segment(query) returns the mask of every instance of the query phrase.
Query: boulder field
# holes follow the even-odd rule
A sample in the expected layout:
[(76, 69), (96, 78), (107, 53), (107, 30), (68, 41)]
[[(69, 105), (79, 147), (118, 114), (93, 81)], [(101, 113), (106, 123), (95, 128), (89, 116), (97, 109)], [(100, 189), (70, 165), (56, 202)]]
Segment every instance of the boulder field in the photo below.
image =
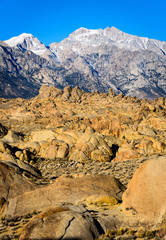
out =
[(166, 107), (164, 97), (152, 101), (125, 96), (121, 94), (117, 95), (111, 90), (107, 93), (86, 93), (77, 87), (73, 89), (69, 86), (62, 91), (54, 87), (42, 86), (37, 97), (28, 100), (22, 99), (0, 99), (0, 239), (137, 239), (141, 237), (145, 239), (164, 239), (166, 232), (166, 138)]

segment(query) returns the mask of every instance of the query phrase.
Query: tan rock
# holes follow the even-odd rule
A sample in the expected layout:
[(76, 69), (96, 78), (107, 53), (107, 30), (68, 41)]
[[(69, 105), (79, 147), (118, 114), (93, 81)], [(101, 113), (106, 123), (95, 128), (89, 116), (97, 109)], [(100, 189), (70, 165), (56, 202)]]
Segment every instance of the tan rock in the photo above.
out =
[(73, 147), (76, 143), (76, 139), (69, 135), (64, 133), (60, 134), (57, 136), (57, 138), (58, 140), (63, 141), (69, 145), (69, 147)]
[(18, 197), (18, 196), (23, 194), (24, 192), (36, 189), (37, 187), (36, 185), (28, 181), (20, 175), (15, 171), (9, 167), (5, 164), (0, 162), (0, 199), (4, 198), (4, 204), (11, 198)]
[(130, 144), (123, 144), (118, 150), (118, 152), (116, 154), (116, 161), (121, 161), (137, 158), (138, 156), (138, 152), (135, 150), (134, 150), (132, 145)]
[(132, 179), (129, 184), (127, 189), (123, 195), (123, 201), (122, 206), (124, 211), (135, 211), (133, 212), (139, 216), (141, 222), (145, 221), (153, 223), (152, 224), (161, 222), (162, 218), (166, 211), (166, 174), (166, 157), (159, 157), (149, 160), (141, 165), (134, 175)]
[(91, 138), (91, 134), (83, 133), (79, 139), (78, 140), (76, 144), (76, 148), (77, 150), (81, 150), (83, 146), (87, 143), (88, 143)]
[(30, 142), (23, 142), (19, 143), (18, 147), (23, 150), (23, 149), (27, 149), (31, 151), (29, 152), (33, 152), (38, 153), (40, 150), (40, 146), (39, 142), (34, 142), (28, 141)]
[(89, 155), (87, 155), (83, 152), (81, 151), (79, 154), (79, 159), (78, 157), (77, 161), (86, 161), (90, 160), (88, 156)]
[(39, 91), (39, 93), (38, 97), (41, 99), (46, 99), (50, 97), (56, 98), (62, 95), (62, 91), (61, 90), (54, 87), (51, 87), (46, 85), (42, 85)]
[[(95, 150), (96, 146), (90, 142), (87, 143), (86, 143), (82, 146), (81, 150), (84, 152), (93, 152), (91, 151)], [(78, 145), (77, 146), (78, 148)]]
[(110, 88), (109, 91), (109, 97), (115, 97), (116, 96), (115, 91)]
[(154, 129), (164, 131), (162, 130), (166, 130), (166, 118), (164, 117), (159, 117), (155, 116), (148, 119), (148, 124), (150, 124)]
[(77, 239), (88, 240), (86, 239), (92, 240), (98, 237), (99, 233), (93, 219), (87, 211), (83, 208), (78, 207), (71, 204), (64, 203), (56, 206), (56, 207), (45, 210), (40, 214), (32, 219), (24, 228), (19, 239), (21, 240), (36, 239)]
[(103, 154), (103, 152), (101, 150), (97, 149), (91, 152), (91, 159), (94, 161), (101, 161), (101, 157)]
[(79, 161), (80, 157), (80, 151), (77, 150), (76, 149), (70, 157), (69, 160), (72, 161)]
[(71, 156), (70, 156), (69, 160), (72, 161), (79, 161), (84, 162), (85, 161), (89, 161), (90, 159), (87, 153), (85, 153), (82, 151), (75, 150)]
[(130, 141), (133, 141), (131, 140), (135, 139), (141, 140), (142, 139), (142, 135), (137, 131), (136, 130), (128, 129), (128, 126), (127, 129), (121, 129), (120, 133), (119, 131), (119, 136), (122, 140), (124, 138)]
[(5, 152), (7, 147), (7, 144), (0, 140), (0, 152)]
[(120, 132), (121, 126), (121, 121), (115, 118), (113, 118), (112, 120), (111, 118), (110, 129), (115, 136), (118, 137)]
[(143, 138), (138, 146), (139, 150), (141, 154), (150, 154), (154, 152), (152, 145), (153, 145), (153, 142), (149, 139), (144, 138), (144, 140)]
[(86, 134), (93, 134), (95, 131), (92, 127), (88, 126), (85, 131)]
[(4, 136), (2, 140), (5, 142), (9, 143), (13, 143), (21, 141), (23, 139), (22, 136), (21, 136), (17, 133), (11, 130), (9, 130), (7, 134), (6, 136), (5, 134), (5, 138)]
[(52, 130), (46, 129), (42, 129), (44, 130), (40, 130), (38, 131), (32, 132), (31, 137), (32, 135), (32, 141), (35, 142), (50, 141), (54, 139), (55, 139), (55, 134)]
[(40, 151), (39, 153), (42, 158), (51, 159), (55, 159), (57, 155), (58, 147), (56, 144), (56, 140), (54, 144), (54, 142), (55, 141), (50, 141), (43, 143), (41, 146)]
[(15, 154), (16, 157), (20, 159), (21, 156), (23, 159), (23, 155), (22, 151), (16, 151)]
[(68, 177), (63, 176), (58, 178), (53, 184), (30, 192), (27, 192), (21, 196), (15, 198), (11, 198), (7, 207), (4, 214), (12, 216), (16, 214), (20, 215), (21, 214), (25, 214), (34, 210), (41, 210), (49, 206), (53, 206), (57, 203), (66, 201), (75, 204), (85, 199), (89, 196), (94, 195), (108, 195), (120, 200), (123, 192), (125, 188), (119, 181), (114, 178), (110, 176), (98, 175), (89, 175), (85, 176), (78, 176), (74, 178)]
[(111, 156), (107, 154), (103, 154), (100, 158), (100, 162), (110, 162), (112, 158), (111, 157)]
[(166, 150), (166, 146), (163, 142), (156, 140), (154, 142), (153, 140), (153, 145), (152, 146), (155, 151), (156, 149), (156, 152), (164, 152), (165, 148)]
[(138, 130), (138, 131), (140, 134), (154, 137), (156, 134), (151, 127), (144, 125), (139, 125)]
[(64, 133), (72, 137), (77, 140), (81, 137), (82, 133), (83, 132), (75, 131), (65, 131)]
[(72, 89), (71, 88), (70, 86), (66, 86), (64, 89), (64, 91), (61, 98), (63, 100), (68, 100), (70, 98)]
[(6, 128), (0, 123), (0, 138), (3, 138), (7, 133), (8, 132)]
[[(80, 159), (81, 161), (86, 160), (87, 160), (90, 158), (95, 161), (110, 161), (111, 157), (113, 154), (111, 149), (108, 145), (103, 138), (95, 134), (94, 131), (90, 131), (90, 133), (89, 134), (90, 127), (87, 134), (87, 132), (83, 133), (76, 143), (75, 148), (70, 158), (70, 160), (73, 159), (74, 161), (78, 161)], [(80, 150), (80, 154), (79, 152)]]
[(0, 160), (6, 162), (10, 162), (15, 164), (16, 163), (16, 159), (14, 158), (15, 157), (10, 154), (5, 152), (6, 153), (1, 153), (0, 151)]
[(74, 115), (75, 114), (72, 110), (68, 110), (69, 111), (66, 111), (65, 115), (67, 116), (65, 117), (70, 117)]
[(67, 144), (63, 144), (63, 145), (59, 147), (57, 153), (56, 157), (59, 158), (64, 158), (68, 155), (69, 151)]
[(41, 175), (40, 171), (36, 168), (32, 166), (31, 165), (24, 162), (20, 160), (16, 159), (17, 165), (22, 169), (28, 172), (33, 176), (40, 178), (41, 176)]

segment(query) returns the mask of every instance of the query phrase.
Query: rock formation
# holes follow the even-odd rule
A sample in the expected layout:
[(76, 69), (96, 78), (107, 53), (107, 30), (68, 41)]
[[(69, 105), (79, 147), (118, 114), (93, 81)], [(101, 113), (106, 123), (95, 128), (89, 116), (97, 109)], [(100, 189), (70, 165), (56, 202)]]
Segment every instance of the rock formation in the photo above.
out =
[[(28, 100), (19, 98), (13, 99), (0, 98), (0, 238), (5, 239), (8, 235), (9, 239), (21, 239), (50, 238), (72, 239), (70, 238), (90, 239), (110, 237), (109, 239), (116, 239), (119, 233), (123, 234), (126, 239), (130, 239), (130, 233), (133, 232), (133, 240), (141, 235), (147, 238), (151, 230), (157, 239), (164, 239), (165, 220), (165, 163), (166, 143), (165, 136), (166, 124), (165, 113), (166, 107), (164, 98), (159, 98), (151, 101), (146, 99), (142, 100), (116, 93), (110, 89), (108, 93), (88, 93), (83, 91), (78, 87), (72, 88), (68, 86), (61, 90), (54, 87), (42, 86), (37, 96)], [(77, 225), (79, 231), (74, 231)], [(145, 231), (140, 233), (140, 227)]]
[(166, 176), (165, 172), (166, 168), (166, 157), (157, 157), (159, 158), (152, 159), (141, 165), (139, 169), (135, 173), (133, 177), (128, 186), (128, 188), (125, 192), (123, 196), (123, 202), (122, 206), (124, 210), (129, 211), (134, 211), (142, 217), (142, 221), (148, 221), (153, 223), (157, 223), (164, 220), (166, 211), (166, 188), (165, 184), (166, 180)]

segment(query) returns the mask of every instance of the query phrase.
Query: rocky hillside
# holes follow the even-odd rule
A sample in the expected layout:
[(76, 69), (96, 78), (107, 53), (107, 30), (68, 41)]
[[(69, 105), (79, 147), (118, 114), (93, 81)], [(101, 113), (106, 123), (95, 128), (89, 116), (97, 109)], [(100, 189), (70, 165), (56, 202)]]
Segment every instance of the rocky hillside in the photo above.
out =
[(19, 98), (13, 99), (0, 98), (0, 239), (7, 239), (114, 239), (163, 239), (166, 234), (166, 201), (165, 176), (166, 166), (166, 110), (165, 99), (161, 97), (152, 101), (148, 100), (140, 100), (135, 97), (124, 96), (123, 94), (117, 94), (112, 90), (107, 93), (87, 93), (77, 87), (73, 88), (68, 86), (61, 90), (54, 87), (42, 86), (37, 97), (27, 100)]
[(61, 89), (68, 85), (74, 87), (78, 85), (82, 90), (93, 92), (93, 91), (106, 92), (111, 88), (117, 93), (122, 93), (129, 96), (135, 96), (141, 98), (153, 99), (159, 97), (166, 97), (166, 86), (165, 82), (166, 70), (166, 42), (134, 36), (124, 33), (113, 27), (109, 28), (96, 30), (89, 30), (82, 27), (71, 34), (65, 39), (59, 43), (53, 43), (48, 46), (46, 46), (30, 34), (22, 34), (18, 37), (14, 37), (4, 42), (0, 41), (0, 96), (5, 98), (12, 97), (20, 97), (29, 98), (38, 94), (38, 90), (42, 84), (45, 84), (57, 87)]

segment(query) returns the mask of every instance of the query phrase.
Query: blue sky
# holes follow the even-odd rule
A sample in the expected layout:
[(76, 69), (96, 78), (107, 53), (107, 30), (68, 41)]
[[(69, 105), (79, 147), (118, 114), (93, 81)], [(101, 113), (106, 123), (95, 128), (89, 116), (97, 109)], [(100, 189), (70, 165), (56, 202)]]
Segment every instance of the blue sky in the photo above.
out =
[(113, 26), (127, 33), (140, 36), (166, 41), (166, 0), (99, 0), (83, 0), (58, 0), (0, 0), (0, 40), (6, 40), (14, 36), (16, 36), (24, 32), (27, 33), (31, 33), (42, 42), (47, 45), (53, 42), (58, 42), (64, 39), (72, 32), (81, 27), (84, 27), (90, 29), (96, 29), (109, 27)]

